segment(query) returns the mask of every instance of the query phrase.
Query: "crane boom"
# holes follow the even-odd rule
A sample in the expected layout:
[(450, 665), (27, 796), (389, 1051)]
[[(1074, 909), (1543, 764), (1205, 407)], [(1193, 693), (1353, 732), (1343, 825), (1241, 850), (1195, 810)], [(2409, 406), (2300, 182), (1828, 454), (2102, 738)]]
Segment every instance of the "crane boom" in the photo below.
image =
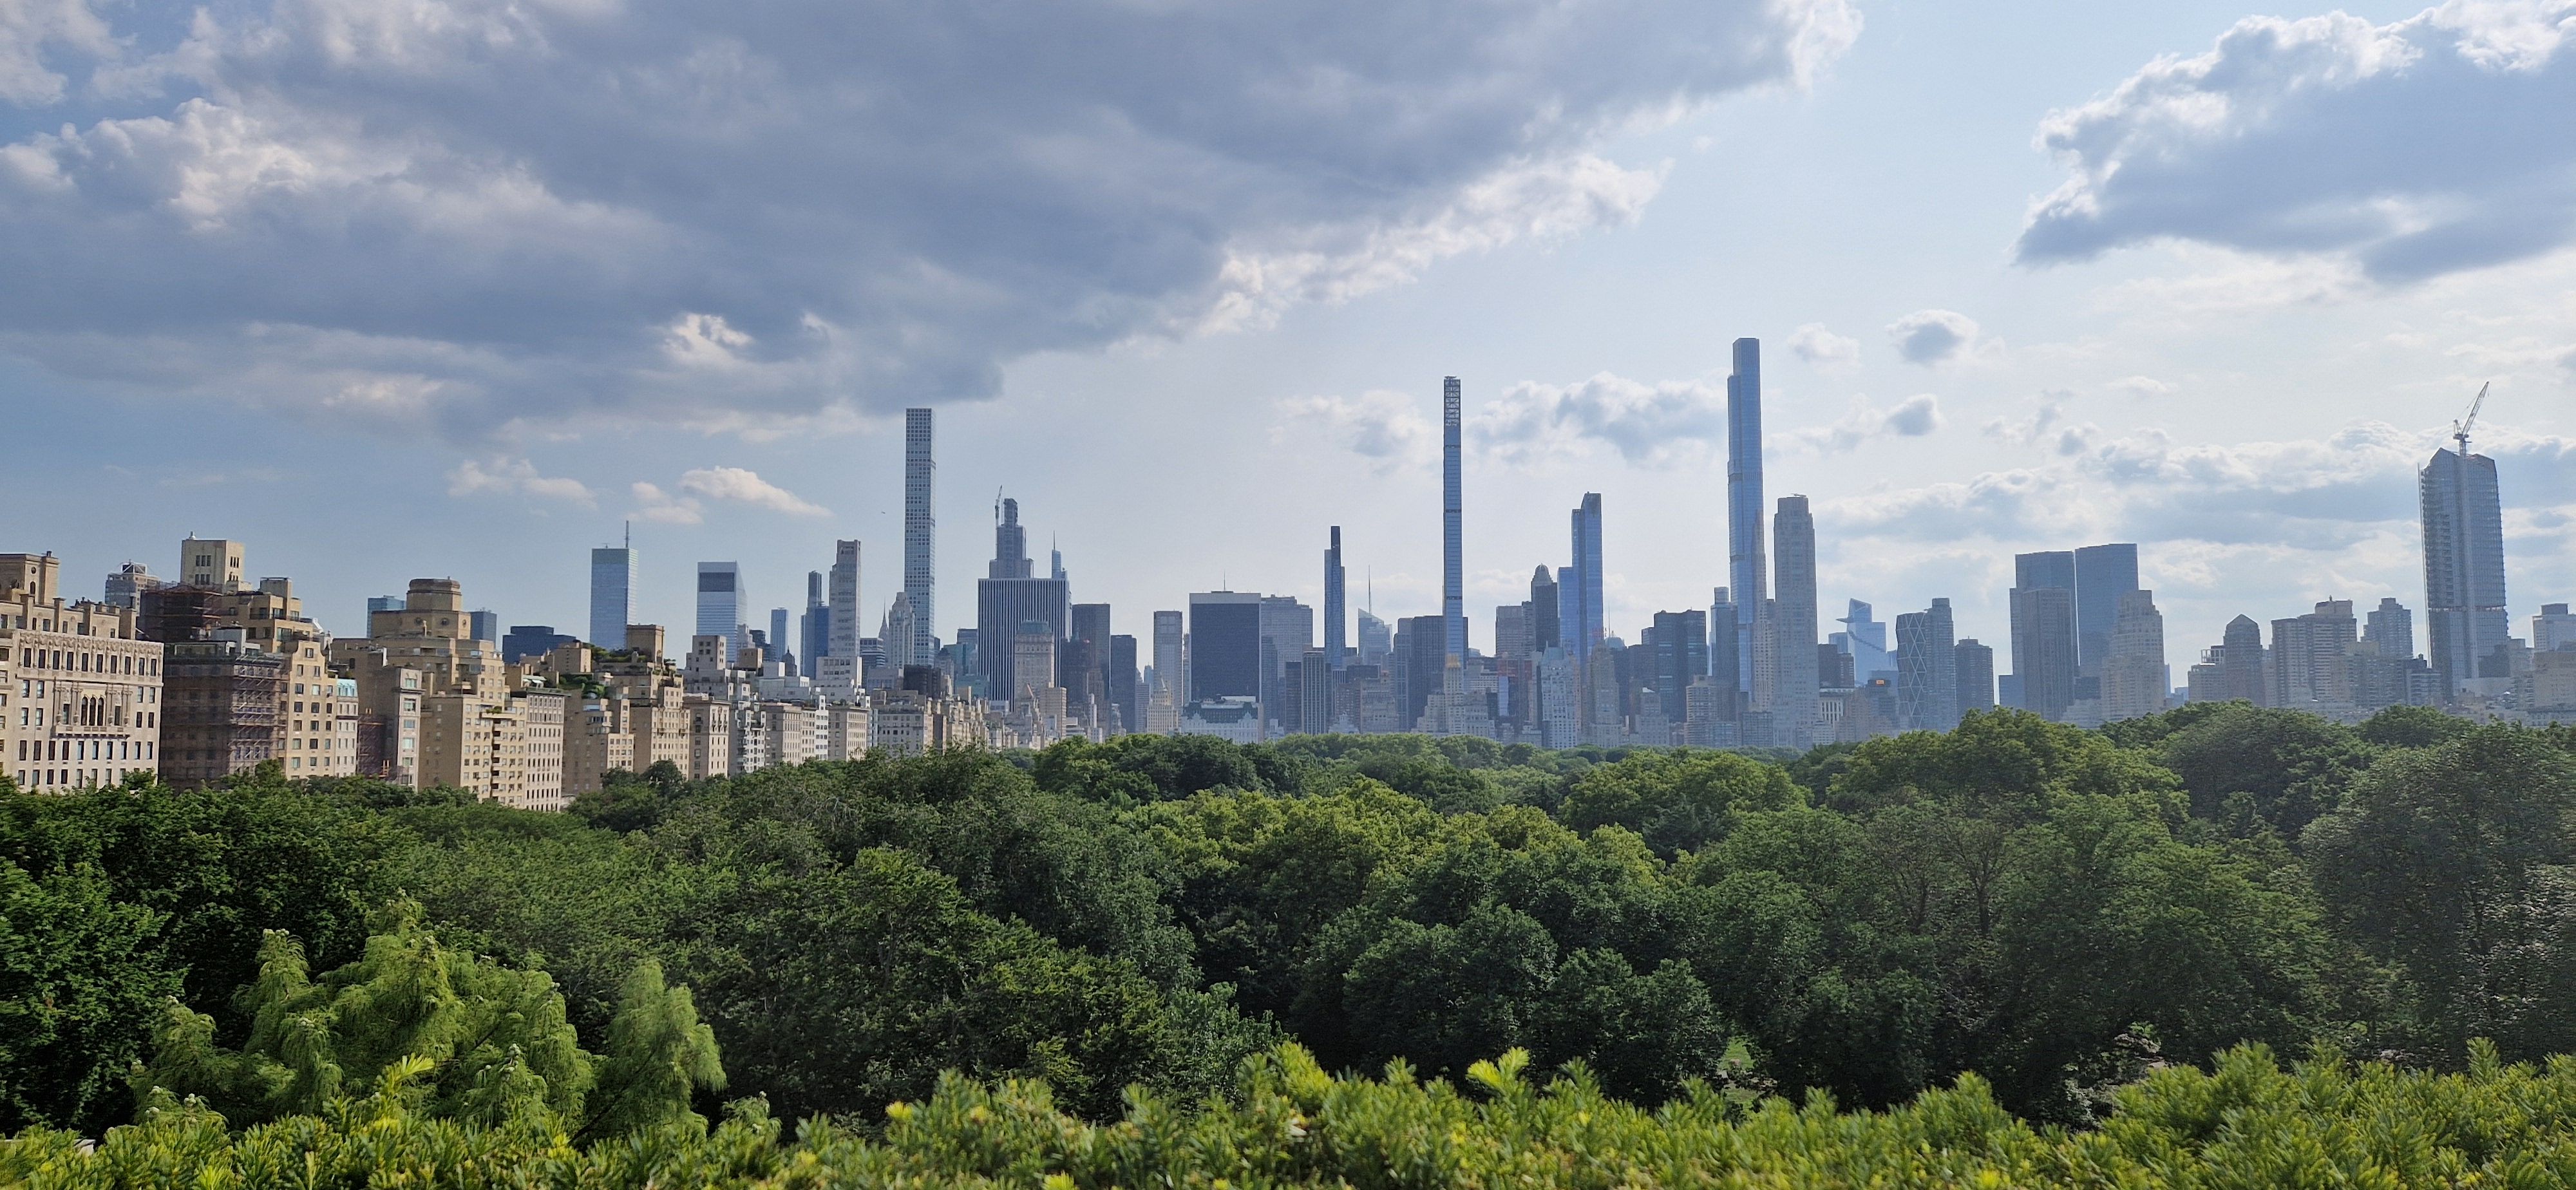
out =
[(2458, 454), (2465, 459), (2469, 453), (2468, 441), (2470, 432), (2486, 398), (2491, 382), (2483, 383), (2465, 418), (2454, 422), (2454, 437), (2458, 447)]

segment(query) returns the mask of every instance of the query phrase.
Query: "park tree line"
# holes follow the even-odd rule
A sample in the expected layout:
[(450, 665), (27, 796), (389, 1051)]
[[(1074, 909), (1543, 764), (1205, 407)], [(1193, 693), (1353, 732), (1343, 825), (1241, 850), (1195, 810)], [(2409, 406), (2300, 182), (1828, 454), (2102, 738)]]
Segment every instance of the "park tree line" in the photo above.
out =
[(0, 792), (0, 1134), (42, 1125), (90, 1136), (149, 1112), (211, 1111), (235, 1127), (313, 1115), (351, 1097), (396, 1095), (408, 1111), (483, 1128), (533, 1116), (581, 1138), (695, 1126), (746, 1110), (881, 1129), (887, 1104), (932, 1098), (943, 1074), (1044, 1083), (1049, 1109), (1100, 1122), (1133, 1110), (1128, 1087), (1180, 1103), (1240, 1091), (1239, 1073), (1293, 1048), (1323, 1069), (1463, 1081), (1506, 1050), (1635, 1104), (1826, 1093), (1845, 1106), (1887, 1109), (1974, 1073), (1981, 1096), (2031, 1122), (2092, 1124), (2141, 1078), (2250, 1044), (2445, 1069), (2576, 1051), (2576, 734), (2483, 725), (2402, 709), (2352, 729), (2294, 712), (2220, 703), (2086, 732), (2010, 711), (1971, 716), (1960, 728), (1790, 754), (1540, 749), (1411, 736), (1301, 737), (1254, 747), (1183, 736), (806, 765), (699, 783), (662, 769), (620, 776), (565, 814), (534, 814), (363, 781), (287, 782), (268, 772), (195, 794), (136, 784), (66, 797)]

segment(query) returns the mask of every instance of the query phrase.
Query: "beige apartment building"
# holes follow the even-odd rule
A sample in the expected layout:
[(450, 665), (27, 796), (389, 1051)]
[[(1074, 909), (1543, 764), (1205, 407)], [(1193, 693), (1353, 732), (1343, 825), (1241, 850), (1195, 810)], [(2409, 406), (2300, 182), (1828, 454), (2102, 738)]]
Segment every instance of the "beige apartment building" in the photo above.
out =
[[(138, 593), (143, 635), (171, 647), (221, 641), (239, 642), (243, 649), (187, 649), (193, 660), (174, 673), (170, 696), (186, 710), (183, 739), (171, 739), (175, 764), (167, 771), (178, 784), (199, 785), (273, 759), (289, 778), (340, 777), (359, 772), (358, 691), (333, 674), (328, 634), (306, 614), (289, 578), (269, 576), (249, 585), (242, 541), (190, 537), (179, 544), (181, 582)], [(247, 702), (249, 686), (269, 684), (250, 652), (273, 658), (275, 683), (273, 712), (263, 717)], [(264, 751), (251, 741), (264, 727), (270, 738)]]
[[(328, 658), (354, 684), (360, 736), (360, 749), (380, 764), (370, 775), (422, 787), (453, 786), (481, 798), (521, 806), (530, 797), (528, 709), (511, 688), (512, 676), (495, 643), (474, 638), (460, 583), (450, 578), (423, 578), (410, 581), (403, 608), (370, 613), (367, 638), (331, 642)], [(551, 786), (560, 797), (559, 775)]]
[(531, 690), (516, 695), (511, 701), (520, 709), (525, 731), (524, 768), (520, 799), (510, 803), (522, 809), (560, 811), (566, 807), (566, 739), (570, 697), (562, 690)]
[(638, 709), (625, 698), (610, 694), (584, 696), (565, 726), (563, 793), (566, 803), (582, 794), (596, 791), (603, 787), (605, 773), (616, 771), (637, 771), (635, 722)]
[(163, 658), (162, 645), (140, 638), (135, 610), (91, 602), (67, 603), (59, 595), (60, 562), (50, 554), (0, 554), (0, 767), (21, 790), (56, 792), (117, 784), (131, 774), (158, 770)]

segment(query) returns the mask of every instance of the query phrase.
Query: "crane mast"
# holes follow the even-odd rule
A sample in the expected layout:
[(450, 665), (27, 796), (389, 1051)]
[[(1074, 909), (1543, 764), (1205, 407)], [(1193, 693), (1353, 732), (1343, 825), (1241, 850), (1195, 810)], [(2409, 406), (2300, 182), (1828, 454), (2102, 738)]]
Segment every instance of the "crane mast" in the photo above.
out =
[(2458, 453), (2464, 460), (2469, 454), (2468, 440), (2470, 432), (2487, 395), (2491, 382), (2483, 384), (2465, 418), (2454, 422), (2454, 438), (2458, 448)]

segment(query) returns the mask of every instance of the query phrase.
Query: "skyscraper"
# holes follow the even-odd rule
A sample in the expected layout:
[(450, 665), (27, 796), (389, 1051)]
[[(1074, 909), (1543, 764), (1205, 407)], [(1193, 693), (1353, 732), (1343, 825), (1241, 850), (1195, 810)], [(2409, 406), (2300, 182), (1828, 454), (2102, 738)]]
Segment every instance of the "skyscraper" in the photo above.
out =
[(2156, 714), (2166, 709), (2170, 694), (2161, 612), (2155, 607), (2150, 590), (2131, 590), (2121, 594), (2099, 674), (2104, 720), (2113, 722)]
[[(1088, 665), (1098, 673), (1098, 696), (1106, 703), (1111, 697), (1112, 605), (1105, 603), (1077, 603), (1071, 605), (1069, 636), (1070, 642), (1089, 645)], [(1070, 674), (1059, 674), (1068, 691), (1077, 689)]]
[(1948, 598), (1935, 598), (1924, 612), (1899, 614), (1896, 621), (1897, 727), (1902, 730), (1950, 731), (1960, 720), (1958, 654), (1952, 610)]
[(791, 613), (789, 608), (780, 607), (771, 609), (769, 620), (768, 643), (765, 661), (779, 661), (791, 648)]
[(1602, 497), (1597, 493), (1587, 493), (1570, 515), (1573, 583), (1570, 590), (1559, 591), (1560, 600), (1570, 597), (1574, 600), (1571, 621), (1577, 630), (1570, 646), (1577, 660), (1587, 662), (1606, 635)]
[(1176, 610), (1159, 610), (1153, 613), (1152, 666), (1160, 691), (1175, 710), (1189, 702), (1184, 619), (1183, 612)]
[(857, 658), (859, 651), (858, 641), (865, 634), (859, 617), (861, 576), (861, 543), (856, 540), (836, 540), (835, 559), (828, 576), (829, 632), (827, 655), (834, 658)]
[(1957, 702), (1961, 717), (1970, 712), (1985, 712), (1994, 710), (1996, 705), (1994, 658), (1994, 650), (1974, 638), (1959, 640), (1954, 650)]
[(1109, 637), (1108, 666), (1108, 696), (1118, 715), (1117, 729), (1123, 734), (1144, 731), (1143, 704), (1139, 689), (1137, 653), (1138, 641), (1133, 635), (1119, 634)]
[(1714, 590), (1707, 626), (1710, 649), (1710, 677), (1723, 693), (1716, 701), (1715, 716), (1717, 720), (1731, 723), (1740, 719), (1745, 694), (1738, 684), (1741, 671), (1740, 638), (1740, 610), (1733, 600), (1730, 588), (1717, 586)]
[(2469, 452), (2465, 430), (2456, 436), (2456, 449), (2438, 450), (2418, 475), (2431, 663), (2443, 697), (2452, 699), (2463, 681), (2512, 676), (2500, 652), (2509, 637), (2498, 474), (2493, 459)]
[(590, 643), (605, 649), (623, 649), (626, 625), (631, 622), (634, 557), (630, 537), (624, 546), (594, 548), (591, 552), (590, 602), (588, 631)]
[(2080, 675), (2098, 678), (2111, 650), (2111, 635), (2124, 597), (2140, 589), (2137, 546), (2129, 542), (2085, 547), (2073, 551), (2074, 583), (2077, 613), (2077, 661)]
[(2347, 707), (2354, 703), (2352, 652), (2358, 636), (2352, 605), (2348, 600), (2319, 601), (2310, 614), (2274, 620), (2270, 660), (2270, 689), (2275, 705), (2292, 708)]
[(2011, 593), (2013, 675), (2020, 690), (2020, 707), (2052, 720), (2062, 720), (2075, 698), (2076, 654), (2074, 591), (2069, 587), (2015, 587)]
[(1772, 705), (1779, 745), (1800, 748), (1811, 746), (1821, 718), (1817, 648), (1819, 642), (1814, 521), (1805, 495), (1780, 497), (1774, 519), (1774, 543), (1777, 592), (1774, 609), (1777, 638), (1777, 676)]
[(1362, 610), (1357, 615), (1357, 652), (1361, 665), (1384, 666), (1392, 652), (1392, 626), (1368, 610)]
[(1463, 601), (1461, 400), (1460, 380), (1455, 376), (1443, 378), (1443, 516), (1444, 566), (1442, 614), (1446, 623), (1445, 644), (1446, 657), (1463, 665), (1467, 652), (1466, 625)]
[(1338, 671), (1346, 665), (1346, 625), (1348, 621), (1345, 599), (1345, 574), (1342, 559), (1341, 531), (1339, 525), (1330, 528), (1330, 540), (1324, 561), (1324, 606), (1323, 645), (1327, 667)]
[(932, 409), (912, 408), (906, 411), (904, 498), (903, 590), (910, 595), (914, 611), (915, 657), (929, 657), (935, 653), (935, 524), (933, 501)]
[(1699, 608), (1682, 611), (1654, 613), (1650, 629), (1653, 664), (1652, 684), (1667, 723), (1677, 724), (1687, 721), (1687, 694), (1694, 681), (1706, 676), (1709, 666), (1707, 613)]
[(1541, 565), (1535, 568), (1531, 582), (1529, 599), (1530, 611), (1528, 631), (1531, 637), (1531, 652), (1533, 656), (1563, 644), (1559, 609), (1560, 593), (1558, 585), (1546, 566)]
[(831, 610), (827, 600), (825, 574), (820, 571), (809, 571), (807, 578), (807, 603), (800, 616), (797, 655), (800, 673), (808, 677), (817, 677), (819, 663), (828, 654), (831, 629)]
[(1754, 691), (1755, 631), (1768, 590), (1763, 537), (1764, 496), (1761, 391), (1758, 339), (1747, 337), (1733, 342), (1732, 372), (1727, 381), (1728, 450), (1728, 494), (1730, 585), (1738, 609), (1737, 684), (1745, 692)]
[(728, 665), (747, 643), (742, 615), (745, 598), (737, 562), (700, 562), (697, 567), (697, 589), (695, 635), (722, 637), (725, 641), (725, 659)]
[[(2362, 640), (2372, 645), (2379, 657), (2391, 660), (2403, 660), (2415, 656), (2414, 636), (2411, 611), (2392, 597), (2383, 597), (2378, 607), (2367, 615)], [(2535, 647), (2548, 647), (2536, 643)]]
[[(1016, 673), (1021, 637), (1029, 635), (1027, 624), (1037, 623), (1058, 642), (1066, 639), (1070, 625), (1067, 585), (1062, 579), (1034, 577), (1016, 499), (1002, 500), (995, 530), (995, 555), (988, 565), (988, 577), (977, 582), (979, 659), (986, 681), (986, 697), (999, 702), (1019, 699), (1022, 688), (1039, 689)], [(917, 632), (924, 615), (917, 605), (912, 612)], [(997, 647), (1007, 640), (1012, 647)]]
[(2061, 720), (2074, 700), (2079, 664), (2077, 625), (2076, 557), (2070, 550), (2016, 554), (2016, 583), (2010, 594), (2012, 672), (2021, 693), (2018, 705), (2052, 720)]
[(1188, 650), (1189, 696), (1194, 701), (1224, 697), (1259, 698), (1261, 691), (1261, 595), (1249, 592), (1201, 592), (1189, 596)]

